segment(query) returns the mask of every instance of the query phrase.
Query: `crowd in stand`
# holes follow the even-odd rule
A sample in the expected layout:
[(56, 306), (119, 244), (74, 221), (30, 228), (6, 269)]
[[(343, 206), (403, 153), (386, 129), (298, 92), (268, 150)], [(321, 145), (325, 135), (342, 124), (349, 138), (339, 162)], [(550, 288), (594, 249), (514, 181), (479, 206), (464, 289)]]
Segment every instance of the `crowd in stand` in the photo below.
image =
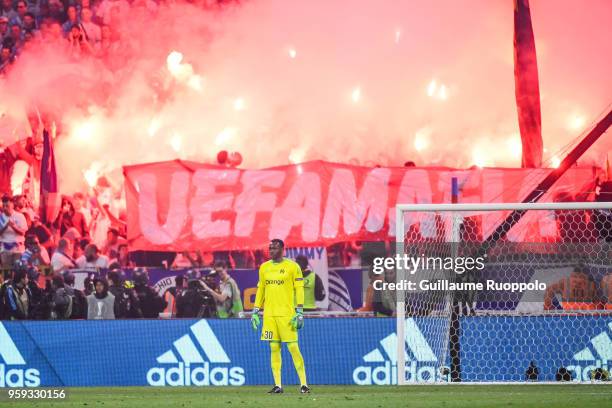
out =
[[(229, 317), (242, 311), (239, 290), (227, 272), (229, 266), (223, 261), (216, 261), (209, 277), (200, 277), (197, 267), (212, 266), (212, 261), (205, 265), (201, 253), (191, 254), (185, 252), (183, 259), (191, 260), (189, 266), (194, 269), (188, 277), (179, 277), (171, 294), (162, 298), (149, 284), (149, 279), (145, 268), (136, 268), (126, 245), (124, 216), (114, 216), (109, 204), (100, 205), (98, 199), (101, 185), (103, 190), (108, 184), (103, 178), (94, 191), (94, 196), (87, 198), (81, 193), (63, 197), (57, 217), (51, 222), (43, 223), (30, 201), (23, 195), (3, 195), (0, 216), (0, 259), (2, 266), (0, 277), (0, 319), (60, 319), (155, 318), (165, 311), (167, 317)], [(83, 292), (75, 288), (75, 271), (88, 272)], [(125, 275), (125, 270), (135, 271), (129, 279)]]
[[(100, 59), (111, 69), (114, 63), (120, 62), (129, 50), (129, 43), (122, 40), (122, 30), (119, 22), (132, 12), (145, 13), (153, 17), (158, 11), (159, 6), (167, 0), (4, 0), (0, 0), (0, 38), (2, 45), (0, 56), (0, 74), (5, 73), (24, 50), (41, 43), (52, 44), (64, 49), (73, 57), (78, 58), (88, 56)], [(199, 8), (214, 8), (231, 1), (225, 0), (195, 0), (190, 2)]]
[[(112, 26), (116, 28), (113, 20), (128, 10), (130, 4), (125, 0), (105, 0), (93, 2), (89, 0), (70, 1), (48, 0), (19, 0), (15, 2), (11, 0), (2, 0), (2, 8), (0, 12), (0, 36), (2, 40), (2, 51), (0, 55), (0, 71), (5, 72), (24, 50), (38, 43), (42, 43), (58, 45), (74, 56), (89, 55), (103, 59), (114, 52), (113, 48), (118, 47), (119, 32), (113, 32)], [(136, 0), (134, 6), (143, 6), (155, 12), (156, 2)]]
[[(129, 280), (119, 265), (125, 243), (119, 243), (116, 231), (110, 228), (107, 242), (102, 253), (95, 244), (87, 244), (76, 251), (70, 238), (62, 237), (50, 260), (46, 247), (42, 246), (35, 234), (28, 234), (24, 240), (16, 239), (12, 251), (3, 251), (2, 255), (15, 261), (8, 271), (8, 278), (0, 286), (0, 320), (33, 320), (151, 318), (166, 317), (189, 318), (242, 317), (242, 302), (239, 288), (228, 272), (227, 263), (218, 260), (206, 276), (201, 276), (198, 269), (191, 269), (186, 276), (180, 275), (175, 277), (175, 285), (162, 296), (150, 284), (146, 268), (135, 268)], [(13, 230), (12, 234), (19, 237), (18, 226), (13, 221), (2, 219), (5, 223), (0, 238), (6, 239), (6, 230)], [(88, 272), (81, 291), (76, 286), (75, 274), (76, 270)], [(51, 267), (51, 275), (44, 277), (38, 267)], [(4, 200), (4, 210), (13, 208), (10, 200)], [(8, 218), (19, 219), (21, 214), (15, 211)], [(12, 243), (2, 240), (2, 244), (5, 249)], [(75, 259), (74, 254), (80, 251), (85, 253)], [(19, 253), (19, 247), (26, 249)]]

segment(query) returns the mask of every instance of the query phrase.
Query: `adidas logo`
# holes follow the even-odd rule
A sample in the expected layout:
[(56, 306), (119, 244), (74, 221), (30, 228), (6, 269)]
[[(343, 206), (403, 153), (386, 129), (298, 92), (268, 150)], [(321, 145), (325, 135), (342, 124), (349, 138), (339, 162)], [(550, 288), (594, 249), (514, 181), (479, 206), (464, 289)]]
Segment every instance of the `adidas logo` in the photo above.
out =
[(184, 335), (174, 342), (172, 348), (158, 356), (156, 362), (162, 365), (153, 367), (147, 372), (147, 384), (154, 386), (207, 386), (211, 385), (220, 386), (230, 385), (237, 386), (245, 384), (244, 368), (230, 365), (231, 361), (207, 321), (201, 320), (190, 327), (190, 333)]
[(7, 387), (36, 387), (40, 386), (40, 371), (34, 368), (9, 368), (12, 366), (25, 366), (26, 362), (19, 350), (2, 323), (0, 321), (0, 388)]
[[(597, 368), (602, 368), (609, 371), (608, 362), (612, 362), (612, 341), (607, 331), (603, 331), (591, 339), (588, 346), (573, 355), (573, 359), (578, 364), (572, 365), (568, 365), (567, 369), (573, 373), (572, 377), (579, 381), (590, 381), (589, 375), (591, 371)], [(612, 334), (612, 321), (608, 326)]]
[[(363, 361), (368, 364), (356, 368), (353, 372), (353, 380), (356, 385), (397, 385), (397, 333), (392, 333), (379, 341), (381, 348), (377, 347), (363, 356)], [(407, 382), (436, 382), (437, 371), (436, 366), (438, 359), (416, 323), (411, 317), (405, 320), (405, 369)], [(407, 354), (406, 348), (412, 353), (413, 359)]]

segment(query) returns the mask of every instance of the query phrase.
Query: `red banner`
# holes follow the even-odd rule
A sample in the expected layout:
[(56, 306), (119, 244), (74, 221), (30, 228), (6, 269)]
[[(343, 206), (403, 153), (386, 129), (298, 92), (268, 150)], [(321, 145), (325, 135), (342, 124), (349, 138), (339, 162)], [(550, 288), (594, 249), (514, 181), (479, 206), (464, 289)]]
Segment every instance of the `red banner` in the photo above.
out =
[[(177, 160), (173, 161), (124, 167), (128, 216), (128, 238), (131, 250), (165, 250), (169, 251), (259, 249), (264, 248), (271, 238), (282, 238), (290, 246), (326, 245), (347, 240), (393, 240), (396, 203), (449, 203), (451, 198), (451, 177), (458, 177), (461, 190), (459, 202), (519, 202), (551, 170), (543, 169), (488, 169), (457, 170), (442, 168), (369, 168), (317, 161), (258, 170), (240, 170)], [(593, 180), (592, 168), (574, 168), (569, 170), (540, 201), (553, 201), (558, 193), (572, 196)], [(557, 234), (556, 229), (546, 217), (538, 217), (530, 222), (539, 223), (539, 233), (543, 239)], [(488, 217), (482, 230), (487, 230), (502, 219), (501, 213), (494, 217)]]

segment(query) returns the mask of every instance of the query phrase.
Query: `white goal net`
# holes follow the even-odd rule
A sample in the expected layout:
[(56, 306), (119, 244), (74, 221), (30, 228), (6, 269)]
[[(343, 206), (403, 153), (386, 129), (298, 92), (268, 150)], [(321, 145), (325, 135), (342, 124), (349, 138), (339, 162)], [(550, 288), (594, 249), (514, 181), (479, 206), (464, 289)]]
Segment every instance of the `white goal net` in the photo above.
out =
[(431, 204), (397, 205), (396, 212), (395, 288), (397, 303), (397, 383), (434, 382), (599, 381), (609, 380), (612, 364), (612, 202), (560, 202), (556, 203), (486, 204)]

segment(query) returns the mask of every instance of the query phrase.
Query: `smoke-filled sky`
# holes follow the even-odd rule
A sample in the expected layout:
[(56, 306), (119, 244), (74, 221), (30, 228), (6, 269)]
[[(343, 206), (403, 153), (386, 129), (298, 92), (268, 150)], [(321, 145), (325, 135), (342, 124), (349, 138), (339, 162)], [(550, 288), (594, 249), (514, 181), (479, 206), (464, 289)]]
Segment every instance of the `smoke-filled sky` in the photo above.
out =
[[(179, 3), (161, 8), (155, 19), (137, 9), (127, 16), (121, 27), (122, 45), (115, 50), (111, 69), (97, 61), (74, 61), (49, 47), (25, 51), (7, 78), (0, 85), (0, 109), (16, 116), (29, 101), (63, 113), (63, 134), (55, 142), (62, 185), (76, 190), (87, 176), (118, 169), (125, 164), (181, 158), (213, 163), (219, 150), (238, 151), (245, 157), (241, 167), (253, 168), (317, 159), (364, 164), (399, 165), (410, 159), (421, 165), (519, 167), (520, 147), (514, 92), (513, 53), (513, 0), (349, 1), (248, 0), (239, 6), (212, 12)], [(542, 0), (530, 2), (539, 66), (545, 160), (555, 164), (554, 153), (579, 135), (610, 106), (612, 93), (611, 67), (612, 53), (612, 3), (606, 0)], [(612, 137), (604, 135), (582, 162), (602, 164), (607, 151), (612, 149)], [(2, 135), (5, 143), (16, 136)]]

